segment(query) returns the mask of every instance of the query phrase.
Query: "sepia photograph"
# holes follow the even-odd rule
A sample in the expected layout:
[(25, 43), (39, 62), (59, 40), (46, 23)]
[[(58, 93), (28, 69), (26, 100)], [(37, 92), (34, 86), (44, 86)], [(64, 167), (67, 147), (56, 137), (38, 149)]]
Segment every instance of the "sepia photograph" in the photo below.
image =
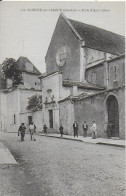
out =
[(1, 1), (0, 4), (0, 196), (113, 196), (126, 196), (125, 171), (125, 64), (125, 2), (117, 1), (110, 2), (108, 1), (101, 2), (65, 1), (58, 2), (54, 1), (45, 1), (41, 2), (29, 1)]

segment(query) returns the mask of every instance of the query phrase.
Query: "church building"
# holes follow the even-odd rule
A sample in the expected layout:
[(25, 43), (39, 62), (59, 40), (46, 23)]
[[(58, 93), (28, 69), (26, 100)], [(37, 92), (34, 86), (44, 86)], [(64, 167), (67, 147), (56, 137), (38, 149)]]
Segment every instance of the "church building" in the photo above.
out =
[(47, 52), (45, 59), (46, 65), (46, 76), (41, 76), (42, 86), (43, 108), (43, 117), (42, 115), (43, 123), (52, 131), (59, 132), (59, 125), (61, 122), (64, 128), (64, 133), (72, 135), (73, 133), (73, 121), (76, 120), (79, 126), (79, 134), (82, 135), (82, 126), (85, 120), (86, 120), (89, 126), (88, 135), (91, 135), (90, 127), (93, 119), (95, 120), (97, 125), (99, 135), (102, 137), (106, 137), (106, 127), (109, 122), (114, 126), (110, 137), (124, 139), (125, 135), (125, 77), (125, 41), (124, 37), (97, 27), (69, 19), (61, 13), (58, 20), (50, 43)]

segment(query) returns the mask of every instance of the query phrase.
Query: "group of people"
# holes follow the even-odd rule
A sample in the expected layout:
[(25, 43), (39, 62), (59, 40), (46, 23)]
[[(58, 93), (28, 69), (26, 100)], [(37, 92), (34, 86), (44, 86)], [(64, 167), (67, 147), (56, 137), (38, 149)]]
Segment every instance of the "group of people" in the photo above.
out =
[[(36, 131), (36, 126), (32, 121), (29, 126), (30, 135), (30, 139), (36, 141), (35, 137)], [(21, 135), (21, 141), (24, 141), (25, 134), (26, 128), (24, 124), (25, 123), (22, 123), (19, 128), (18, 131), (18, 136)]]
[[(92, 122), (91, 130), (92, 134), (92, 139), (96, 139), (97, 135), (97, 127), (94, 119)], [(84, 124), (82, 126), (83, 132), (83, 136), (86, 137), (87, 137), (88, 125), (86, 121), (84, 121)], [(74, 137), (77, 136), (78, 138), (78, 124), (75, 120), (73, 124)]]
[[(94, 119), (92, 122), (91, 130), (92, 132), (92, 139), (96, 139), (97, 137), (97, 127)], [(78, 138), (78, 124), (75, 120), (74, 122), (73, 125), (73, 129), (74, 139), (76, 135)], [(88, 126), (87, 122), (85, 120), (83, 126), (82, 124), (83, 132), (83, 136), (86, 137), (87, 136)], [(61, 123), (59, 129), (61, 136), (62, 138), (63, 136), (63, 127)]]
[[(36, 141), (35, 137), (36, 131), (36, 127), (34, 123), (32, 121), (29, 126), (30, 136), (31, 140), (32, 140)], [(92, 123), (91, 129), (92, 135), (92, 139), (96, 139), (98, 135), (97, 130), (97, 126), (95, 120), (93, 120)], [(18, 136), (21, 135), (21, 141), (24, 141), (26, 127), (25, 127), (24, 123), (22, 123), (19, 128), (18, 131)], [(83, 132), (83, 136), (86, 137), (87, 137), (88, 128), (88, 124), (85, 120), (84, 123), (82, 126)], [(73, 125), (73, 129), (74, 139), (76, 135), (78, 138), (78, 124), (75, 120), (74, 122)], [(110, 138), (111, 136), (112, 128), (112, 124), (108, 123), (107, 128), (107, 137)], [(63, 129), (64, 129), (62, 124), (60, 124), (59, 129), (61, 136), (62, 138), (63, 136)], [(44, 133), (48, 134), (47, 133), (47, 127), (44, 123), (43, 129)]]

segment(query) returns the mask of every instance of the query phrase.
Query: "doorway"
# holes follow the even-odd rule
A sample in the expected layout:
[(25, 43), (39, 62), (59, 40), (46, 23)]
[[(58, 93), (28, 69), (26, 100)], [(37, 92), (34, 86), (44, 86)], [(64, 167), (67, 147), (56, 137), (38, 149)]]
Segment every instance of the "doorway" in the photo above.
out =
[(53, 128), (53, 110), (49, 110), (49, 122), (50, 128)]
[(111, 138), (112, 137), (119, 137), (119, 113), (118, 102), (115, 96), (111, 95), (107, 98), (107, 102), (108, 118), (108, 122), (112, 124)]
[(28, 120), (29, 124), (30, 125), (32, 121), (32, 116), (28, 116)]

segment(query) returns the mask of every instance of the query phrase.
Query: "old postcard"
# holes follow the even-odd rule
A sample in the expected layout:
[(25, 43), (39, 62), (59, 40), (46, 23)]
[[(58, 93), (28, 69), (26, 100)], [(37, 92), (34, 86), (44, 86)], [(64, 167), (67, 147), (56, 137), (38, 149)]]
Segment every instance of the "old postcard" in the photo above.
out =
[(121, 2), (117, 1), (113, 2), (66, 2), (45, 2), (5, 1), (0, 3), (0, 196), (108, 196), (125, 196), (125, 78), (125, 2)]

